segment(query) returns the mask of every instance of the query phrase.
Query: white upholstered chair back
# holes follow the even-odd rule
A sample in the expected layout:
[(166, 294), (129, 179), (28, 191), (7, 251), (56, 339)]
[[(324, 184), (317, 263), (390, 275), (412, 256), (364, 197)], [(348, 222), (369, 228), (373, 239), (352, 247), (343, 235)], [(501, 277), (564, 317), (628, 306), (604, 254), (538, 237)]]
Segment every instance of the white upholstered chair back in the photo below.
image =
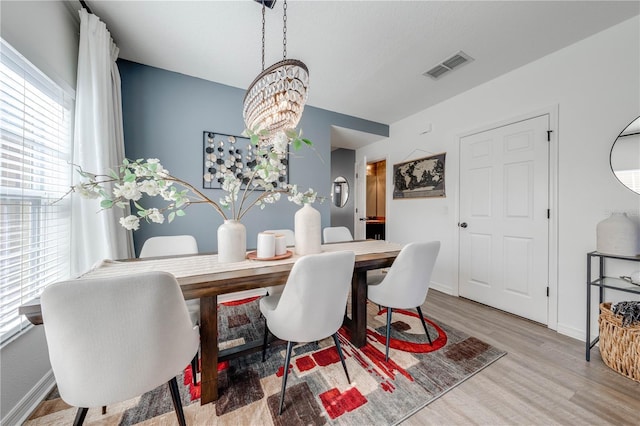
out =
[(176, 235), (174, 236), (160, 236), (152, 237), (146, 240), (143, 245), (139, 255), (140, 258), (163, 256), (194, 254), (198, 254), (198, 247), (196, 239), (190, 235)]
[(327, 227), (323, 229), (323, 235), (324, 243), (333, 243), (340, 242), (353, 241), (353, 237), (350, 231), (347, 227), (341, 226), (339, 227)]
[(426, 298), (432, 273), (440, 247), (440, 241), (411, 243), (404, 247), (380, 283), (368, 286), (368, 298), (373, 302), (383, 306), (402, 309), (410, 309), (423, 304)]
[(269, 330), (276, 336), (284, 340), (298, 342), (308, 342), (323, 339), (335, 333), (342, 324), (354, 266), (355, 254), (351, 251), (336, 252), (305, 256), (297, 260), (290, 273), (287, 282), (274, 310), (266, 314)]
[(179, 285), (172, 275), (164, 272), (149, 272), (125, 277), (97, 279), (83, 279), (60, 282), (46, 288), (41, 297), (43, 320), (52, 368), (61, 397), (66, 403), (79, 407), (104, 406), (140, 395), (157, 387), (178, 375), (190, 363), (199, 346), (199, 330), (192, 325)]

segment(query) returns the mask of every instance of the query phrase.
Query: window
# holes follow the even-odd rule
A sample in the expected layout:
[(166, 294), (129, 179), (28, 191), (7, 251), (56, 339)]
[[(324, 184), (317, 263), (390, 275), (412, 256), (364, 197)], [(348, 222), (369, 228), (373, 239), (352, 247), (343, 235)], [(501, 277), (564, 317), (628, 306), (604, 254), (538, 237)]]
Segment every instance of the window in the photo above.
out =
[(68, 199), (59, 200), (69, 189), (71, 178), (71, 152), (72, 94), (66, 92), (45, 76), (1, 39), (0, 83), (0, 337), (3, 342), (25, 327), (29, 322), (18, 313), (18, 306), (39, 295), (47, 285), (69, 277), (70, 235), (70, 208)]

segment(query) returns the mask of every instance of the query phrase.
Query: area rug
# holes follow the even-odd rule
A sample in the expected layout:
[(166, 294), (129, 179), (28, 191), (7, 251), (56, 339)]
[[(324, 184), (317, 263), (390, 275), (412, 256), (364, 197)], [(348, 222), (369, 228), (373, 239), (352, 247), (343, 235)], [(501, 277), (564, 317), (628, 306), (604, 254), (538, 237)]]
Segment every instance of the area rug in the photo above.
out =
[[(389, 361), (384, 361), (386, 311), (371, 311), (368, 319), (367, 344), (359, 349), (351, 346), (347, 330), (340, 329), (339, 336), (351, 380), (348, 384), (332, 339), (297, 345), (293, 351), (283, 414), (277, 415), (286, 346), (276, 346), (268, 349), (266, 362), (261, 362), (260, 352), (219, 365), (219, 399), (215, 404), (199, 405), (200, 385), (193, 385), (191, 367), (187, 367), (180, 378), (183, 403), (188, 425), (390, 425), (399, 423), (503, 356), (505, 352), (444, 324), (426, 318), (432, 344), (427, 339), (417, 313), (399, 310), (393, 313)], [(115, 425), (148, 424), (175, 424), (176, 420), (168, 388), (163, 386), (138, 398), (108, 407), (107, 414), (102, 415), (99, 409), (90, 409), (85, 424)], [(260, 318), (257, 299), (220, 306), (219, 336), (221, 349), (262, 338), (264, 320)], [(72, 424), (76, 409), (65, 405), (54, 391), (32, 414), (26, 425), (51, 424)]]

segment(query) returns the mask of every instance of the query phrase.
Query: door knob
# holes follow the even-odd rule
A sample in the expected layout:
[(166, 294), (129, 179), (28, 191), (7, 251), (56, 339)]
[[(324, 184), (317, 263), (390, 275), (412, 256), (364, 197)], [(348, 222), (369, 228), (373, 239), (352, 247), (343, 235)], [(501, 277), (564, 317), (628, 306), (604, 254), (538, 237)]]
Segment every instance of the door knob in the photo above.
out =
[(360, 221), (365, 221), (368, 219), (364, 218), (359, 218)]
[(461, 224), (460, 222), (458, 226), (462, 228), (467, 228), (468, 224), (466, 222), (462, 222)]

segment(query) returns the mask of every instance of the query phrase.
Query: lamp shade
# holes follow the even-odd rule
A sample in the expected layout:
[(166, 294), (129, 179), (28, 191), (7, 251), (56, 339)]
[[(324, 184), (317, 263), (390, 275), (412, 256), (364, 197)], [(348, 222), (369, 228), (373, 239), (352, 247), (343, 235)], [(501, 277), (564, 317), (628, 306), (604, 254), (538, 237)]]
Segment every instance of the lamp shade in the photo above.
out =
[(308, 69), (303, 62), (293, 59), (286, 59), (272, 65), (259, 74), (249, 87), (245, 95), (243, 109), (243, 115), (246, 127), (255, 132), (266, 131), (267, 136), (273, 135), (277, 132), (295, 128), (299, 122), (308, 96), (309, 76)]

